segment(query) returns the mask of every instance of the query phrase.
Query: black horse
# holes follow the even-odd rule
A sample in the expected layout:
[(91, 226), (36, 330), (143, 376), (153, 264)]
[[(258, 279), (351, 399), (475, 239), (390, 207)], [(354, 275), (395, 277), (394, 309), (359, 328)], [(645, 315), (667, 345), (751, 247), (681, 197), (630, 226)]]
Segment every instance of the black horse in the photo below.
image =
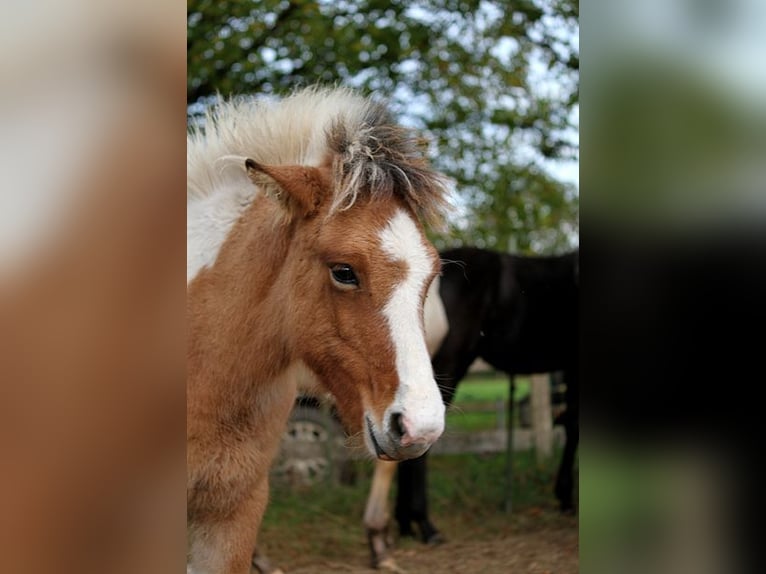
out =
[[(578, 251), (559, 256), (543, 257), (518, 256), (470, 247), (442, 251), (443, 270), (439, 292), (449, 320), (449, 332), (431, 361), (446, 405), (451, 403), (457, 386), (475, 359), (481, 358), (496, 369), (512, 375), (562, 371), (566, 387), (566, 408), (561, 421), (566, 431), (566, 442), (554, 489), (562, 511), (574, 512), (573, 491), (573, 466), (579, 437), (578, 308), (579, 288)], [(402, 535), (414, 535), (412, 524), (417, 524), (424, 542), (435, 542), (442, 538), (429, 519), (426, 486), (427, 454), (417, 459), (402, 462), (398, 465), (396, 517)]]

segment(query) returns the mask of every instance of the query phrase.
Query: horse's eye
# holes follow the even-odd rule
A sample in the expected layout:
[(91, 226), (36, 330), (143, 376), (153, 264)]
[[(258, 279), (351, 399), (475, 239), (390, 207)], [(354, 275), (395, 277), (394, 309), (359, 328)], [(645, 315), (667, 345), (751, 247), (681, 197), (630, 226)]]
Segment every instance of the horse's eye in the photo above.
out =
[(335, 264), (330, 267), (332, 279), (340, 286), (347, 287), (358, 286), (359, 282), (357, 277), (352, 267), (347, 264)]

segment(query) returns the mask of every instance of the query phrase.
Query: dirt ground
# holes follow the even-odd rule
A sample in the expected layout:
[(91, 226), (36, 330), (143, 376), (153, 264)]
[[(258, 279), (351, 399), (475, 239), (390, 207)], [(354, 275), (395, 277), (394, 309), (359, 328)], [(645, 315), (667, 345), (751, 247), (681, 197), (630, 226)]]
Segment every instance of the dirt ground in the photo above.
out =
[[(400, 572), (408, 574), (456, 573), (571, 574), (578, 573), (578, 530), (574, 521), (571, 527), (559, 528), (501, 536), (481, 541), (473, 540), (451, 540), (439, 546), (426, 546), (411, 540), (402, 541), (393, 552), (393, 557)], [(321, 574), (335, 572), (355, 574), (371, 574), (376, 571), (366, 566), (368, 559), (366, 548), (361, 548), (350, 553), (347, 561), (330, 561), (308, 556), (289, 558), (279, 565), (286, 574)]]
[[(505, 513), (507, 491), (503, 475), (505, 464), (504, 455), (467, 455), (434, 457), (429, 467), (430, 518), (447, 541), (437, 546), (427, 546), (410, 537), (399, 538), (397, 522), (391, 516), (388, 527), (396, 538), (391, 553), (398, 569), (407, 574), (453, 573), (458, 574), (575, 574), (579, 572), (579, 516), (561, 513), (551, 491), (559, 458), (553, 458), (548, 465), (538, 466), (533, 456), (516, 456), (514, 470), (513, 513)], [(370, 566), (370, 553), (362, 521), (369, 489), (371, 468), (360, 463), (358, 480), (352, 485), (317, 488), (275, 487), (259, 536), (259, 549), (286, 574), (322, 574), (329, 573), (376, 574)], [(388, 511), (393, 515), (395, 504), (395, 491), (389, 492)]]

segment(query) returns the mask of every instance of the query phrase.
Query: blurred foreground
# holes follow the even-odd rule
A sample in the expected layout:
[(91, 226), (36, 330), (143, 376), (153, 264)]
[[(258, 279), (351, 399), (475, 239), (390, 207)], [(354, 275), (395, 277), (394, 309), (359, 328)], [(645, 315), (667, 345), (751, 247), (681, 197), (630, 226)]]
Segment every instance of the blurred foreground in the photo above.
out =
[(0, 29), (0, 301), (0, 447), (3, 457), (0, 490), (0, 571), (10, 573), (182, 573), (185, 542), (183, 521), (185, 333), (183, 271), (184, 251), (184, 86), (183, 17), (178, 3), (77, 1), (73, 2), (34, 1), (5, 7)]

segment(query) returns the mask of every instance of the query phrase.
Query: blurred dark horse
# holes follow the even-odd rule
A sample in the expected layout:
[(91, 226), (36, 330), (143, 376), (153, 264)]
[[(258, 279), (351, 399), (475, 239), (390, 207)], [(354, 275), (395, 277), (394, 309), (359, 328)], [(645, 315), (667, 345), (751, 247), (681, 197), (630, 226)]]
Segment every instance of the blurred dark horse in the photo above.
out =
[[(451, 403), (457, 386), (477, 358), (481, 358), (493, 367), (510, 375), (562, 372), (566, 388), (566, 409), (561, 418), (566, 434), (566, 441), (554, 489), (562, 511), (573, 512), (573, 466), (579, 438), (578, 307), (579, 281), (578, 252), (548, 257), (531, 257), (506, 254), (467, 247), (442, 251), (443, 270), (439, 293), (448, 318), (449, 332), (431, 361), (446, 405)], [(399, 463), (397, 497), (395, 515), (402, 535), (414, 535), (413, 523), (417, 524), (424, 542), (440, 541), (440, 534), (429, 520), (426, 484), (427, 455)]]

